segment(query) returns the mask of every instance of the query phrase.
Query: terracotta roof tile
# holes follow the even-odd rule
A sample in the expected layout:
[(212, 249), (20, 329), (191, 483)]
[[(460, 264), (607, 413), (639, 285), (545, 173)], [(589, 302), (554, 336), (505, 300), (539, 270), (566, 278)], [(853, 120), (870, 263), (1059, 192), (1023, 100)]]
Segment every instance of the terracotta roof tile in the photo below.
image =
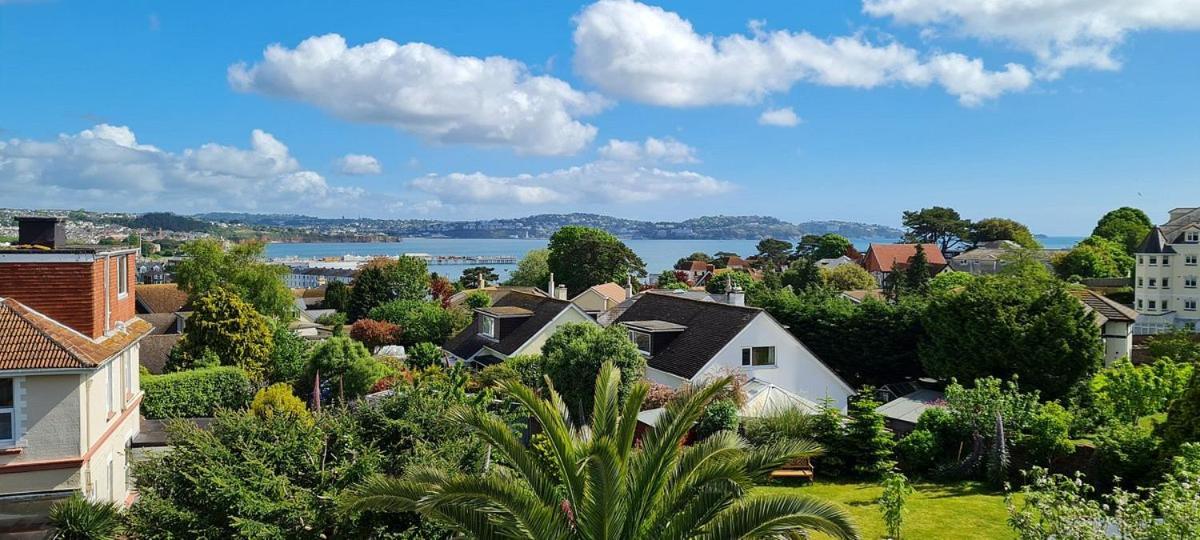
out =
[(149, 313), (172, 313), (180, 311), (184, 311), (189, 301), (189, 297), (187, 293), (179, 289), (177, 285), (173, 283), (163, 284), (145, 284), (136, 286), (135, 293), (139, 311)]
[(617, 302), (620, 302), (625, 300), (627, 296), (625, 288), (615, 283), (610, 282), (590, 287), (594, 290), (604, 296)]
[[(895, 262), (906, 263), (916, 254), (916, 244), (891, 244), (871, 243), (865, 258), (864, 265), (869, 272), (892, 272)], [(947, 263), (937, 244), (922, 244), (925, 255), (929, 264), (945, 266)]]
[(0, 370), (72, 368), (88, 368), (98, 366), (151, 332), (153, 327), (143, 320), (135, 318), (129, 323), (124, 331), (96, 341), (41, 314), (10, 298), (2, 298), (0, 302)]

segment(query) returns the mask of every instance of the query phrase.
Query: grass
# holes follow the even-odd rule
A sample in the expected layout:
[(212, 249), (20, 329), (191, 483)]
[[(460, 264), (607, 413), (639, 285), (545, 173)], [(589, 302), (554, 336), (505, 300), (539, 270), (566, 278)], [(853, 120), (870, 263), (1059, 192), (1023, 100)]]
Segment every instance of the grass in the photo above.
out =
[[(909, 496), (903, 530), (903, 538), (928, 540), (973, 538), (984, 539), (1004, 539), (1015, 538), (1015, 534), (1007, 525), (1007, 514), (1003, 494), (976, 482), (943, 483), (914, 483), (915, 492)], [(864, 540), (876, 540), (887, 537), (877, 502), (883, 487), (874, 483), (819, 479), (813, 484), (793, 482), (775, 484), (757, 488), (755, 493), (793, 493), (813, 496), (839, 504), (851, 514)], [(823, 534), (814, 538), (826, 538)]]

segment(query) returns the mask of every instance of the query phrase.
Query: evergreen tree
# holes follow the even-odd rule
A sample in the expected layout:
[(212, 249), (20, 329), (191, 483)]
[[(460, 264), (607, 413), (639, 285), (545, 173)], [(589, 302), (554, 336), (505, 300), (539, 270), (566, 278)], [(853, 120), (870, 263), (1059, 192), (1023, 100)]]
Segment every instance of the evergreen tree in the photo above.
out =
[(894, 466), (893, 453), (895, 442), (885, 426), (884, 417), (874, 409), (881, 404), (873, 398), (874, 389), (866, 386), (849, 406), (849, 421), (846, 426), (845, 449), (847, 456), (852, 460), (854, 473), (871, 478), (887, 472)]
[(928, 259), (921, 244), (917, 244), (915, 253), (909, 260), (907, 265), (904, 269), (899, 286), (899, 292), (903, 293), (920, 294), (925, 294), (928, 290), (928, 284), (931, 278)]

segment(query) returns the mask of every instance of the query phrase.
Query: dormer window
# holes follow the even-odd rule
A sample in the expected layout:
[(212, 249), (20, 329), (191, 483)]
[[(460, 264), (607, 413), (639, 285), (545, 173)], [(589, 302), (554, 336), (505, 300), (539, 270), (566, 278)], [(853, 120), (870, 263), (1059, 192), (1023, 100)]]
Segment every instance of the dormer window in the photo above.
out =
[(1186, 231), (1185, 236), (1186, 242), (1191, 243), (1200, 243), (1200, 231)]
[(747, 347), (742, 349), (742, 365), (754, 367), (765, 366), (772, 366), (776, 365), (775, 346), (761, 346), (759, 347)]
[(634, 343), (640, 352), (647, 355), (651, 354), (652, 341), (651, 334), (633, 330), (629, 330), (629, 339)]
[(496, 319), (490, 316), (482, 315), (480, 317), (479, 333), (484, 336), (493, 339), (497, 339), (496, 326)]
[(662, 320), (640, 320), (636, 321), (626, 321), (621, 324), (627, 329), (630, 340), (635, 343), (639, 351), (646, 355), (653, 355), (666, 350), (675, 337), (687, 330), (686, 326)]

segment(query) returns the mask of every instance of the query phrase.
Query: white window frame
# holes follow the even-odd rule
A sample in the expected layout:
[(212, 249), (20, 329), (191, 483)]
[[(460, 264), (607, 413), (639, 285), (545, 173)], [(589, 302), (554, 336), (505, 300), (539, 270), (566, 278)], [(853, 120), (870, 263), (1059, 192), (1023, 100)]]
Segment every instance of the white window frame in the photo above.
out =
[(1157, 288), (1157, 279), (1155, 278), (1149, 278), (1148, 284), (1148, 288)]
[(1190, 266), (1197, 266), (1197, 255), (1185, 255), (1185, 265)]
[[(653, 337), (650, 333), (629, 329), (628, 334), (630, 339), (635, 345), (640, 352), (646, 355), (650, 355), (653, 341)], [(639, 338), (645, 339), (646, 348), (642, 348), (642, 343), (639, 342)]]
[(1162, 305), (1161, 307), (1163, 311), (1169, 311), (1169, 301), (1164, 299), (1163, 301), (1162, 299)]
[(1142, 277), (1138, 277), (1137, 280), (1137, 287), (1140, 287), (1138, 288), (1144, 287), (1144, 278)]
[(1184, 287), (1187, 288), (1197, 288), (1197, 276), (1185, 276)]
[(4, 414), (9, 416), (9, 423), (11, 432), (7, 438), (0, 438), (0, 447), (8, 447), (14, 445), (18, 437), (17, 406), (17, 379), (14, 377), (2, 377), (0, 381), (7, 381), (11, 392), (11, 402), (7, 405), (0, 404), (0, 414)]
[(1168, 266), (1169, 264), (1169, 256), (1167, 255), (1163, 255), (1162, 258), (1162, 265), (1164, 266)]
[(1157, 257), (1155, 256), (1150, 256), (1149, 259), (1149, 265), (1152, 266), (1157, 266)]
[(1169, 278), (1164, 276), (1161, 280), (1161, 288), (1164, 289), (1168, 289), (1170, 288), (1169, 283)]
[(1200, 242), (1200, 232), (1194, 231), (1187, 231), (1185, 237), (1187, 242)]
[(480, 334), (491, 339), (497, 339), (497, 330), (496, 332), (497, 322), (496, 318), (486, 315), (481, 315), (480, 326)]
[(1137, 302), (1137, 307), (1138, 309), (1142, 309), (1143, 307), (1143, 301), (1142, 299), (1138, 299)]
[[(777, 365), (776, 346), (752, 346), (752, 347), (742, 347), (742, 354), (741, 363), (743, 367), (750, 367), (754, 368), (761, 367), (773, 367)], [(756, 359), (755, 351), (765, 349), (768, 351), (768, 363), (755, 363)]]
[(1196, 300), (1184, 300), (1184, 311), (1196, 311)]
[(111, 361), (105, 368), (106, 383), (105, 387), (106, 395), (106, 410), (109, 415), (115, 412), (114, 399), (113, 400), (114, 382), (112, 365)]
[(134, 372), (132, 349), (128, 349), (122, 353), (122, 363), (124, 375), (124, 396), (132, 396), (135, 392), (133, 376)]
[(1148, 302), (1149, 310), (1156, 310), (1157, 308), (1157, 302), (1154, 300), (1149, 300)]
[(129, 278), (128, 267), (129, 255), (120, 255), (117, 259), (118, 263), (117, 274), (117, 282), (118, 298), (123, 298), (127, 296), (129, 291)]

